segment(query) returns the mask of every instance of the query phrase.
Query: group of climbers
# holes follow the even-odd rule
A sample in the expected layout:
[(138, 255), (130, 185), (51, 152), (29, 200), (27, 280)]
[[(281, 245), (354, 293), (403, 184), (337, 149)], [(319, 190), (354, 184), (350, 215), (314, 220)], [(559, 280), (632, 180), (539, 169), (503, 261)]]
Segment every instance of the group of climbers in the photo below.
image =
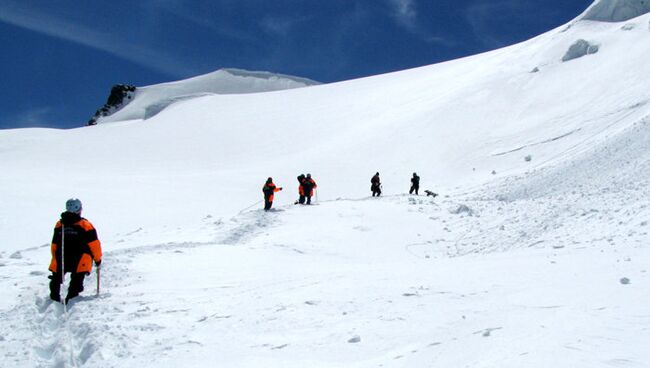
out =
[[(371, 179), (371, 191), (373, 197), (380, 196), (382, 191), (382, 187), (381, 182), (379, 176), (379, 171)], [(413, 173), (411, 180), (411, 187), (408, 194), (414, 194), (419, 195), (419, 190), (420, 178), (417, 173)]]
[[(70, 299), (79, 295), (84, 289), (83, 284), (85, 276), (92, 271), (93, 261), (99, 270), (102, 260), (102, 248), (95, 229), (91, 223), (81, 216), (82, 205), (80, 200), (73, 198), (66, 201), (66, 211), (61, 214), (61, 219), (56, 223), (51, 246), (51, 253), (52, 257), (49, 268), (52, 273), (50, 277), (50, 298), (55, 301), (61, 302), (60, 289), (67, 272), (71, 274), (67, 295), (63, 301), (67, 304)], [(297, 176), (299, 197), (295, 204), (303, 204), (310, 205), (317, 185), (310, 174)], [(262, 188), (264, 196), (264, 211), (271, 210), (275, 193), (284, 189), (273, 184), (273, 180), (270, 176)], [(373, 197), (381, 195), (382, 187), (378, 171), (371, 179), (371, 191)], [(417, 174), (413, 173), (409, 193), (418, 195), (420, 178)]]
[[(297, 177), (299, 184), (298, 190), (299, 192), (299, 199), (293, 204), (305, 204), (310, 205), (312, 196), (314, 195), (314, 190), (318, 186), (309, 173), (306, 175), (302, 174)], [(282, 188), (277, 188), (272, 181), (272, 178), (268, 178), (262, 190), (264, 194), (265, 207), (263, 208), (267, 211), (271, 209), (272, 204), (275, 192), (282, 190)], [(382, 186), (378, 171), (371, 179), (371, 191), (373, 197), (379, 197), (382, 192)], [(420, 195), (419, 194), (420, 177), (414, 172), (411, 181), (411, 187), (408, 194)]]
[(297, 177), (299, 184), (298, 191), (299, 189), (299, 200), (294, 204), (304, 204), (311, 205), (311, 199), (314, 195), (314, 189), (318, 187), (316, 183), (311, 176), (312, 175), (308, 173), (306, 176), (302, 174)]
[[(302, 174), (297, 177), (299, 184), (298, 190), (299, 192), (299, 199), (294, 204), (302, 204), (311, 205), (311, 199), (314, 195), (314, 189), (318, 187), (310, 173), (306, 175)], [(274, 198), (274, 193), (282, 190), (282, 187), (278, 187), (273, 183), (273, 179), (269, 177), (264, 185), (262, 189), (264, 196), (264, 210), (269, 211), (272, 206)]]

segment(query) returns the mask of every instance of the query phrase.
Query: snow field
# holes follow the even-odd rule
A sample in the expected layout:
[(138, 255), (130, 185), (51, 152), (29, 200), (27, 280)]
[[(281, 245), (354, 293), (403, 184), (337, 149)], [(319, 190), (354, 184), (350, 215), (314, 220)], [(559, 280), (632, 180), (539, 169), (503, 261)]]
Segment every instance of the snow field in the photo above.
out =
[[(176, 102), (146, 121), (132, 120), (67, 131), (29, 129), (0, 132), (0, 188), (0, 356), (4, 365), (15, 367), (139, 367), (182, 366), (205, 367), (647, 367), (650, 317), (647, 268), (650, 214), (650, 116), (648, 19), (646, 15), (622, 23), (576, 22), (519, 45), (460, 60), (392, 74), (302, 89), (245, 95), (203, 96)], [(73, 195), (84, 201), (84, 215), (97, 227), (104, 249), (102, 294), (94, 296), (94, 274), (87, 278), (85, 295), (72, 305), (68, 316), (46, 298), (50, 233), (63, 203)], [(311, 172), (318, 184), (319, 204), (307, 207), (291, 205), (297, 197), (296, 175)], [(260, 212), (261, 186), (268, 175), (286, 189), (276, 195), (275, 212)], [(559, 60), (578, 38), (600, 46), (598, 53), (563, 63)], [(414, 170), (422, 176), (422, 187), (443, 194), (436, 199), (403, 195)], [(386, 197), (369, 198), (369, 179), (375, 171), (380, 171)]]
[[(624, 240), (617, 246), (590, 237), (580, 243), (575, 236), (561, 240), (566, 229), (549, 227), (545, 235), (521, 233), (519, 227), (532, 228), (537, 216), (519, 217), (519, 224), (506, 217), (503, 231), (485, 219), (495, 204), (485, 205), (485, 200), (394, 196), (372, 199), (326, 201), (314, 206), (285, 206), (270, 214), (256, 209), (214, 226), (218, 241), (205, 243), (165, 244), (107, 252), (102, 296), (94, 298), (94, 277), (87, 278), (85, 297), (72, 306), (67, 324), (73, 341), (60, 340), (65, 327), (61, 307), (43, 300), (46, 289), (42, 275), (23, 280), (21, 298), (30, 302), (3, 310), (3, 320), (12, 322), (3, 333), (15, 366), (73, 366), (68, 358), (71, 349), (76, 366), (213, 366), (214, 362), (230, 367), (271, 366), (298, 367), (307, 365), (317, 367), (433, 366), (455, 364), (463, 366), (545, 367), (550, 365), (580, 367), (606, 366), (619, 362), (642, 367), (647, 357), (638, 344), (648, 338), (647, 287), (647, 234), (614, 234)], [(597, 216), (584, 220), (570, 198), (561, 209), (567, 219), (578, 219), (597, 228)], [(541, 204), (523, 200), (509, 203), (512, 218), (536, 208)], [(472, 216), (454, 213), (460, 200), (474, 212)], [(586, 224), (557, 220), (576, 231)], [(23, 263), (41, 251), (24, 252)], [(632, 281), (626, 286), (619, 281), (624, 276)], [(490, 252), (510, 246), (509, 252)], [(24, 342), (35, 338), (43, 345)], [(40, 263), (22, 267), (40, 269)], [(637, 336), (637, 343), (629, 341), (629, 335)]]

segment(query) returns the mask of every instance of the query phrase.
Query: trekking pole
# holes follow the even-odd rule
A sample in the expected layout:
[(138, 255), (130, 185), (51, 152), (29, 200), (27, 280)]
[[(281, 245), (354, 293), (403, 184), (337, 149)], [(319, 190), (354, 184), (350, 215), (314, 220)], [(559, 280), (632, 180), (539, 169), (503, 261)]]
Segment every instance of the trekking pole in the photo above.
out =
[(265, 200), (260, 200), (262, 201), (258, 201), (247, 207), (241, 210), (238, 214), (241, 214), (247, 210), (253, 207), (258, 205), (264, 201)]
[[(65, 227), (62, 221), (61, 234), (61, 282), (59, 294), (59, 299), (61, 302), (61, 287), (65, 288), (65, 231)], [(67, 314), (67, 304), (64, 298), (63, 300), (64, 314)], [(67, 299), (67, 295), (66, 293), (66, 297)]]
[(318, 194), (318, 189), (315, 189), (315, 195), (316, 203), (319, 203)]
[(99, 296), (100, 294), (100, 276), (101, 266), (97, 266), (96, 273), (97, 279), (97, 283), (96, 296)]

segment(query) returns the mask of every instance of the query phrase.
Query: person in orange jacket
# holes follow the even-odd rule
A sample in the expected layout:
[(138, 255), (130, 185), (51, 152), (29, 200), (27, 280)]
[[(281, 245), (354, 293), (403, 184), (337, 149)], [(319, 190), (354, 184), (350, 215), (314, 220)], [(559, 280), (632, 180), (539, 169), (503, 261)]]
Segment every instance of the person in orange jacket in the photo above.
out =
[(306, 199), (306, 204), (309, 205), (311, 204), (311, 198), (314, 194), (314, 189), (317, 188), (317, 185), (313, 179), (312, 180), (311, 174), (307, 174), (307, 177), (303, 180), (302, 184), (304, 195)]
[(264, 194), (265, 205), (264, 210), (267, 211), (271, 209), (273, 203), (274, 197), (274, 193), (275, 193), (282, 190), (284, 188), (280, 187), (276, 187), (271, 177), (269, 177), (266, 182), (262, 189), (262, 190)]
[(52, 257), (49, 268), (52, 273), (50, 277), (50, 298), (55, 301), (61, 302), (60, 289), (64, 273), (70, 273), (71, 277), (65, 302), (67, 304), (69, 300), (79, 295), (84, 289), (83, 285), (84, 277), (91, 272), (93, 261), (97, 267), (100, 267), (102, 259), (102, 248), (95, 229), (89, 221), (81, 217), (82, 205), (80, 200), (72, 198), (66, 202), (66, 212), (61, 213), (61, 218), (55, 225), (51, 248)]

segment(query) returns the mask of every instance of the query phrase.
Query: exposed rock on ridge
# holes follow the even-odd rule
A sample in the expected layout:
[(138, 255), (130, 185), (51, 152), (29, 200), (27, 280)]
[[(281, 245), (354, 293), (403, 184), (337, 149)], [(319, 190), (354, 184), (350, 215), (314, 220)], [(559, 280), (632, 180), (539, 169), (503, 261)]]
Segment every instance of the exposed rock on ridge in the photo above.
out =
[(131, 85), (117, 84), (112, 87), (106, 104), (96, 111), (95, 115), (88, 121), (87, 125), (96, 125), (97, 121), (100, 117), (109, 116), (123, 107), (131, 101), (135, 95), (136, 87)]

